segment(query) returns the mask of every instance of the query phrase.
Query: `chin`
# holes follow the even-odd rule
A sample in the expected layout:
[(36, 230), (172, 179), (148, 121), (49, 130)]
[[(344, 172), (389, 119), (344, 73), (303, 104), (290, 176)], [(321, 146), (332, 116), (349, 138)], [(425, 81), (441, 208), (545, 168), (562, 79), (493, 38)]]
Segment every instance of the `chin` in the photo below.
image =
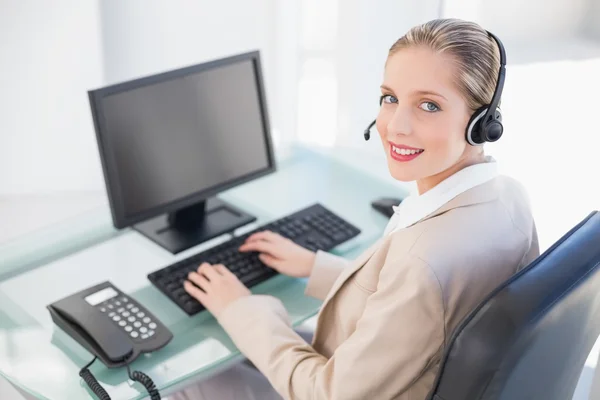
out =
[(388, 163), (388, 169), (392, 177), (396, 180), (403, 182), (410, 182), (418, 180), (421, 177), (412, 169), (414, 168), (404, 167), (398, 164), (398, 162), (394, 160), (390, 160)]

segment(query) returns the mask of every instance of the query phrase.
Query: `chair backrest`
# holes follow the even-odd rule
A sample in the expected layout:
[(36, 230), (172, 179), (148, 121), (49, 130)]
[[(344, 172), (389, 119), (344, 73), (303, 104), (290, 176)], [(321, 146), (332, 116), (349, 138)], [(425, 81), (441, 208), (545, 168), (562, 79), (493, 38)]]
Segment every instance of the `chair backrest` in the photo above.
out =
[(600, 212), (594, 211), (534, 261), (499, 287), (468, 316), (454, 333), (441, 362), (439, 374), (427, 399), (434, 400), (571, 400), (585, 361), (600, 332)]

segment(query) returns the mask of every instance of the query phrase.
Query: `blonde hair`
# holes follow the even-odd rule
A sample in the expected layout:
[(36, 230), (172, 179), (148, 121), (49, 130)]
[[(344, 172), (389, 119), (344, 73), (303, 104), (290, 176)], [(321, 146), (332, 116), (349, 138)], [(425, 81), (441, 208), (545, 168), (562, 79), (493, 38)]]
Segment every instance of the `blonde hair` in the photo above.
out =
[(456, 85), (461, 92), (469, 108), (474, 111), (485, 105), (490, 103), (494, 92), (500, 66), (500, 59), (499, 50), (496, 43), (481, 26), (476, 23), (452, 18), (447, 19), (436, 19), (414, 27), (392, 45), (388, 54), (388, 58), (400, 49), (415, 46), (427, 46), (436, 52), (448, 54), (454, 60), (457, 70), (455, 81)]

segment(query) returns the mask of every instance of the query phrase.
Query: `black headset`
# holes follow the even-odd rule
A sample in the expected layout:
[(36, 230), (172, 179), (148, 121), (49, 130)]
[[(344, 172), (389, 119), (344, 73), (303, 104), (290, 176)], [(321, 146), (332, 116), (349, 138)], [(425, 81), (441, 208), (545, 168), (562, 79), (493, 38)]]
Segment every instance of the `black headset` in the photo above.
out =
[[(504, 46), (498, 37), (490, 32), (486, 31), (495, 41), (498, 46), (500, 54), (500, 67), (497, 81), (494, 93), (490, 104), (484, 105), (474, 112), (469, 121), (466, 128), (465, 137), (468, 143), (475, 146), (484, 144), (486, 142), (494, 142), (500, 139), (503, 133), (502, 117), (499, 105), (504, 84), (506, 68), (506, 56)], [(376, 122), (376, 119), (364, 130), (364, 136), (365, 140), (369, 140), (370, 136), (370, 130)]]

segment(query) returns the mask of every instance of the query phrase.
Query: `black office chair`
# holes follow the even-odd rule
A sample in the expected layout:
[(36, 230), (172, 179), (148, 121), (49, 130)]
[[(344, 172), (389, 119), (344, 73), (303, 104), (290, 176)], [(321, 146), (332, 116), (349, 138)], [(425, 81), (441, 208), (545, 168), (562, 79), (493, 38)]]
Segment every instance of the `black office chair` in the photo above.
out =
[(571, 400), (585, 361), (600, 332), (600, 212), (595, 211), (529, 265), (498, 288), (470, 314), (454, 333), (442, 361), (439, 373), (427, 400)]

